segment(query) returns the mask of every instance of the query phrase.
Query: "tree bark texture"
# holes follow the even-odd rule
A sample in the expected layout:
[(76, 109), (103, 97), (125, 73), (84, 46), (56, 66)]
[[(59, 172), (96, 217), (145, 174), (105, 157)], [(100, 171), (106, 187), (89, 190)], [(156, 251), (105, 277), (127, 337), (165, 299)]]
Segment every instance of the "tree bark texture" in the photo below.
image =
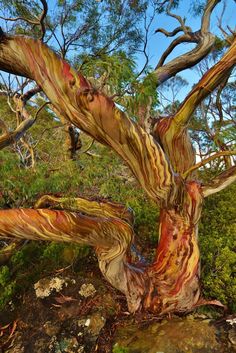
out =
[(2, 34), (0, 41), (0, 69), (30, 78), (36, 82), (64, 118), (100, 142), (111, 147), (128, 165), (144, 190), (161, 207), (161, 213), (159, 229), (160, 237), (154, 262), (150, 265), (132, 263), (130, 253), (134, 237), (132, 225), (133, 216), (131, 212), (121, 205), (109, 202), (85, 200), (79, 198), (71, 200), (46, 196), (35, 205), (36, 209), (0, 210), (0, 236), (8, 237), (75, 242), (94, 246), (97, 254), (100, 269), (107, 280), (116, 288), (125, 294), (131, 313), (141, 308), (160, 314), (190, 310), (200, 301), (199, 272), (199, 253), (197, 237), (198, 224), (200, 217), (203, 197), (225, 187), (236, 178), (235, 168), (224, 173), (214, 180), (212, 186), (201, 185), (195, 178), (194, 171), (185, 174), (195, 163), (195, 153), (188, 134), (188, 122), (199, 103), (218, 86), (222, 80), (232, 69), (236, 62), (236, 39), (218, 63), (209, 70), (192, 90), (174, 116), (161, 119), (155, 126), (153, 134), (149, 134), (117, 108), (111, 99), (93, 89), (85, 78), (74, 70), (42, 42), (19, 36), (7, 36)]

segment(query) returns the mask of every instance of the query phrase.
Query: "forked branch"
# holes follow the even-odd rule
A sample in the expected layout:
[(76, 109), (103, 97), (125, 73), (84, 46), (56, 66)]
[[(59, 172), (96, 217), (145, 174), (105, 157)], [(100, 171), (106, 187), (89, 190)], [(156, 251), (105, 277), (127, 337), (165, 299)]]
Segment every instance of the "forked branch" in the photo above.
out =
[(44, 21), (46, 17), (48, 10), (47, 0), (40, 0), (40, 3), (41, 1), (43, 7), (42, 11), (40, 15), (37, 19), (32, 20), (25, 17), (20, 16), (13, 18), (7, 18), (0, 16), (0, 20), (1, 19), (8, 21), (13, 21), (11, 22), (19, 21), (19, 20), (27, 22), (27, 23), (36, 26), (34, 25), (39, 25), (41, 28), (41, 32), (42, 32), (41, 36), (41, 40), (43, 40), (45, 33), (46, 30)]
[(0, 137), (0, 149), (2, 149), (12, 144), (17, 142), (18, 140), (22, 138), (26, 131), (34, 124), (35, 120), (34, 118), (30, 117), (29, 118), (25, 120), (13, 131), (6, 133), (5, 133), (1, 136)]

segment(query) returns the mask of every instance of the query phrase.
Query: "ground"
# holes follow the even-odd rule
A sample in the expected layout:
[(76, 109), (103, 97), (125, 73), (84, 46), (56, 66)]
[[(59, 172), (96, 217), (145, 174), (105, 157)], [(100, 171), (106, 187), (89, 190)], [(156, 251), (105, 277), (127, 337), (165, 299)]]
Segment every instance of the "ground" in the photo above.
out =
[(236, 343), (235, 320), (233, 316), (222, 318), (223, 312), (190, 313), (186, 316), (158, 317), (143, 313), (132, 315), (128, 314), (125, 298), (105, 282), (100, 273), (94, 256), (90, 255), (83, 259), (83, 271), (79, 272), (74, 270), (72, 266), (67, 267), (56, 270), (34, 283), (17, 298), (8, 304), (5, 310), (0, 313), (0, 331), (1, 353), (91, 353), (95, 352), (104, 353), (112, 352), (117, 353), (214, 353), (218, 352), (227, 353), (236, 352)]

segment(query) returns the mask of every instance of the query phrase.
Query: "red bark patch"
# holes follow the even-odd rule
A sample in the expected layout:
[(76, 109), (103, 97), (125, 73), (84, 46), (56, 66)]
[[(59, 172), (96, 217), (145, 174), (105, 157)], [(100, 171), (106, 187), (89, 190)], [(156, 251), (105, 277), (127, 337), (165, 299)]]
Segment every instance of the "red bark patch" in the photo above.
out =
[(154, 129), (154, 133), (161, 135), (159, 136), (164, 136), (164, 135), (168, 130), (170, 126), (172, 119), (170, 117), (167, 117), (163, 118), (157, 123), (155, 128)]
[(80, 73), (78, 73), (78, 75), (80, 82), (80, 88), (83, 89), (90, 89), (91, 87), (89, 83), (84, 76)]
[(65, 78), (69, 80), (74, 80), (74, 77), (70, 71), (71, 67), (70, 66), (67, 62), (63, 61), (63, 68), (62, 73)]

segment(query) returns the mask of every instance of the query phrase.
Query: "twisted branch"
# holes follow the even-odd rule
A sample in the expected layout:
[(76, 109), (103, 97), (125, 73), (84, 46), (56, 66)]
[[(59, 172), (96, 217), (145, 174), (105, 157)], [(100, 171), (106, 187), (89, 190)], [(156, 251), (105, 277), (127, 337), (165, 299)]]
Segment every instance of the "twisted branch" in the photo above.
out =
[[(13, 209), (9, 210), (0, 210), (0, 237), (9, 238), (56, 241), (63, 242), (71, 242), (90, 245), (95, 247), (98, 258), (100, 270), (108, 281), (116, 288), (126, 295), (130, 312), (137, 310), (141, 302), (145, 286), (143, 270), (130, 267), (127, 258), (127, 253), (131, 245), (133, 237), (133, 231), (131, 226), (127, 223), (118, 218), (108, 217), (100, 217), (85, 215), (81, 213), (57, 210), (41, 209)], [(88, 207), (88, 209), (94, 208), (92, 202)]]
[(41, 42), (33, 40), (29, 38), (17, 36), (2, 36), (0, 40), (0, 69), (30, 78), (36, 81), (58, 111), (62, 115), (76, 126), (87, 133), (98, 141), (109, 146), (117, 152), (129, 166), (143, 188), (154, 200), (166, 203), (174, 189), (174, 176), (168, 161), (160, 145), (154, 141), (153, 137), (145, 132), (141, 127), (131, 120), (121, 111), (116, 107), (112, 100), (100, 93), (92, 89), (88, 81), (80, 74), (75, 71), (63, 60)]

